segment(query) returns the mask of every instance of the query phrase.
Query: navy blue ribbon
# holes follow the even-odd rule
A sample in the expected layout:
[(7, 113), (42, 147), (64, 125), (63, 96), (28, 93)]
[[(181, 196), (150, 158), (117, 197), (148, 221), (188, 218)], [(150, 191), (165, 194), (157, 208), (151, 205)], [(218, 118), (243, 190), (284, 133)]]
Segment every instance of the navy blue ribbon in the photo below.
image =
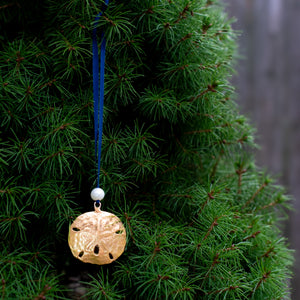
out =
[[(104, 12), (100, 12), (95, 19), (95, 23), (92, 36), (93, 44), (92, 42), (93, 58), (93, 87), (94, 109), (94, 124), (95, 146), (95, 157), (97, 169), (97, 187), (99, 187), (100, 175), (101, 150), (102, 142), (103, 120), (104, 96), (104, 82), (105, 64), (105, 60), (106, 40), (103, 31), (101, 35), (100, 58), (100, 69), (99, 66), (98, 43), (97, 42), (97, 29), (96, 25), (103, 13)], [(105, 0), (105, 9), (110, 1), (109, 0)]]

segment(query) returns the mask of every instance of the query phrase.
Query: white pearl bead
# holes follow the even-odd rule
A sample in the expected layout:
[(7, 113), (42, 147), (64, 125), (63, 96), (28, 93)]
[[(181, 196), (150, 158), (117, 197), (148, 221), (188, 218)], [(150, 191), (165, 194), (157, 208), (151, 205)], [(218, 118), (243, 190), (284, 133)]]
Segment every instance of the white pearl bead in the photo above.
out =
[(105, 194), (105, 192), (100, 188), (94, 188), (91, 192), (91, 197), (94, 201), (101, 200), (104, 198)]

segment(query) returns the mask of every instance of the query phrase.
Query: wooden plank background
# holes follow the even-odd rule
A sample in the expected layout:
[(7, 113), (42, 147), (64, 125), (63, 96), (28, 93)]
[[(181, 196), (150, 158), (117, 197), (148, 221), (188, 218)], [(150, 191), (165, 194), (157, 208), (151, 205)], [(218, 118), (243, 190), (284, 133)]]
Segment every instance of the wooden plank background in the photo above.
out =
[(261, 148), (257, 155), (257, 165), (265, 167), (273, 174), (280, 175), (279, 182), (286, 186), (289, 194), (293, 195), (295, 211), (290, 214), (285, 231), (292, 248), (296, 249), (296, 262), (294, 268), (295, 273), (292, 283), (292, 299), (300, 299), (300, 233), (300, 182), (300, 88), (300, 0), (224, 0), (229, 15), (234, 16), (237, 20), (233, 27), (242, 31), (239, 41), (240, 51), (244, 58), (239, 61), (238, 74), (233, 80), (238, 92), (238, 99), (242, 112), (249, 117), (257, 130), (257, 141)]

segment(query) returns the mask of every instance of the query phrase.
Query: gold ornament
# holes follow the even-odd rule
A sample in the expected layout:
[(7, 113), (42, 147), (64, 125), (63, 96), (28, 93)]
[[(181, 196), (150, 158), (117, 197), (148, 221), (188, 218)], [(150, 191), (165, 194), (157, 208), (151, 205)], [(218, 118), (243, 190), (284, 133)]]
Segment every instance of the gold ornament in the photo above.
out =
[(77, 217), (70, 227), (69, 232), (68, 242), (73, 255), (80, 260), (86, 263), (99, 264), (97, 265), (109, 264), (118, 258), (124, 251), (126, 243), (126, 231), (120, 219), (112, 213), (101, 211), (100, 208), (95, 205), (95, 211), (85, 213)]

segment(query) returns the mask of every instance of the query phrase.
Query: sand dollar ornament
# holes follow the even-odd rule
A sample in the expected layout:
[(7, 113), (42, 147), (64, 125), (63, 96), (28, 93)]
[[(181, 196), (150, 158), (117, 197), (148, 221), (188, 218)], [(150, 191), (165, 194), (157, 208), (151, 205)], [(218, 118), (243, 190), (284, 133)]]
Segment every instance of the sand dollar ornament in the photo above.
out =
[(124, 251), (126, 244), (126, 231), (120, 219), (112, 213), (101, 211), (101, 205), (100, 201), (104, 196), (103, 189), (97, 188), (91, 192), (91, 196), (95, 203), (94, 202), (95, 211), (88, 212), (78, 216), (69, 228), (69, 233), (68, 242), (73, 255), (80, 260), (86, 263), (89, 263), (101, 265), (108, 264), (116, 260)]

